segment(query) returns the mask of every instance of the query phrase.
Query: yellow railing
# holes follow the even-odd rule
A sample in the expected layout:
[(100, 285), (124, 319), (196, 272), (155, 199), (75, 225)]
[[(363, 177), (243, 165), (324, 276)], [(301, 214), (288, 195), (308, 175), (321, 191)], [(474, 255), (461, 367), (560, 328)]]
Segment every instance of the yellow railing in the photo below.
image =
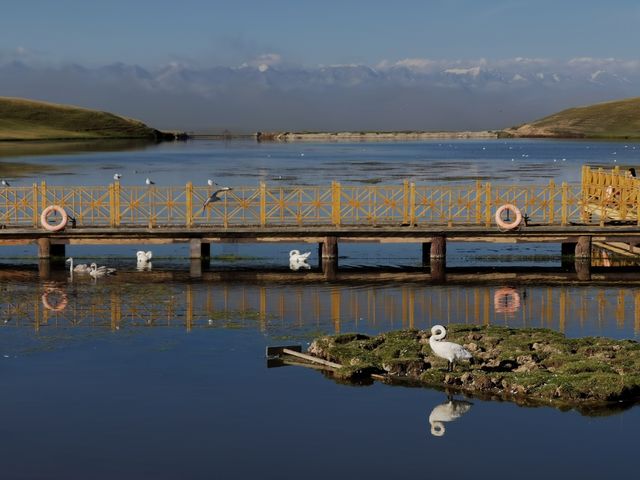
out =
[(602, 225), (606, 220), (636, 221), (640, 226), (640, 179), (631, 176), (617, 167), (608, 172), (602, 169), (592, 169), (585, 166), (582, 171), (582, 188), (583, 222), (599, 221)]
[(60, 205), (75, 219), (78, 227), (158, 226), (191, 227), (273, 226), (358, 225), (468, 225), (489, 226), (493, 224), (496, 209), (505, 203), (515, 204), (534, 224), (565, 225), (571, 222), (602, 222), (606, 219), (639, 220), (638, 180), (626, 178), (617, 172), (607, 173), (584, 168), (582, 184), (556, 184), (552, 181), (544, 185), (499, 185), (478, 182), (471, 185), (418, 185), (406, 181), (399, 185), (375, 186), (342, 185), (337, 182), (322, 186), (273, 186), (262, 183), (255, 187), (241, 186), (220, 194), (220, 200), (203, 208), (203, 204), (213, 191), (213, 187), (194, 186), (190, 182), (184, 186), (123, 186), (118, 182), (104, 186), (48, 186), (45, 182), (28, 187), (0, 187), (0, 224), (6, 227), (38, 227), (42, 210), (50, 205)]

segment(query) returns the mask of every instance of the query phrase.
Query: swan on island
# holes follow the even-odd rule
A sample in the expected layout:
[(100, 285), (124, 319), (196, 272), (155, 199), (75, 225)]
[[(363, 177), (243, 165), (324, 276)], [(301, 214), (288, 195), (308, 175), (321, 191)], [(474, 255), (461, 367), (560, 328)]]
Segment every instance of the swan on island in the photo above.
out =
[(431, 329), (431, 336), (429, 339), (429, 343), (432, 350), (435, 355), (448, 361), (448, 371), (453, 372), (455, 365), (455, 363), (461, 360), (467, 360), (472, 361), (473, 357), (471, 353), (462, 346), (456, 343), (445, 341), (443, 341), (447, 334), (445, 327), (441, 325), (434, 325)]
[(66, 259), (66, 263), (70, 264), (69, 270), (71, 274), (76, 273), (88, 273), (90, 269), (87, 265), (88, 264), (79, 264), (74, 266), (74, 262), (72, 257), (70, 257)]
[(470, 410), (472, 403), (466, 401), (449, 398), (447, 402), (440, 404), (433, 408), (429, 416), (428, 420), (431, 427), (431, 435), (440, 437), (445, 434), (445, 430), (444, 422), (449, 422), (454, 421)]

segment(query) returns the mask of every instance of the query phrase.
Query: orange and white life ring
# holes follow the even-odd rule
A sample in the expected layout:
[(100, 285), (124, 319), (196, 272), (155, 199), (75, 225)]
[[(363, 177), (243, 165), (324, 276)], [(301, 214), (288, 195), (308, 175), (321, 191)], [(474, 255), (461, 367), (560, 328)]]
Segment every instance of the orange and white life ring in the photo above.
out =
[[(504, 204), (497, 209), (495, 215), (495, 219), (496, 223), (500, 229), (505, 230), (511, 230), (517, 228), (521, 224), (523, 217), (521, 212), (515, 205), (511, 204)], [(511, 212), (516, 216), (512, 221), (505, 221), (502, 217), (502, 213), (506, 211)]]
[[(63, 311), (66, 307), (68, 302), (66, 294), (58, 288), (47, 288), (41, 299), (44, 307), (49, 310), (58, 312)], [(58, 301), (52, 303), (50, 297), (52, 294), (60, 298)]]
[(520, 293), (515, 289), (510, 287), (506, 287), (497, 290), (494, 295), (494, 309), (496, 313), (502, 313), (511, 314), (517, 312), (520, 308), (521, 304)]
[[(52, 205), (45, 208), (42, 212), (40, 217), (41, 225), (44, 229), (53, 232), (58, 231), (64, 229), (68, 221), (68, 216), (65, 210), (61, 207), (57, 205)], [(59, 223), (55, 224), (49, 224), (47, 219), (48, 215), (55, 211), (61, 215), (61, 219)]]

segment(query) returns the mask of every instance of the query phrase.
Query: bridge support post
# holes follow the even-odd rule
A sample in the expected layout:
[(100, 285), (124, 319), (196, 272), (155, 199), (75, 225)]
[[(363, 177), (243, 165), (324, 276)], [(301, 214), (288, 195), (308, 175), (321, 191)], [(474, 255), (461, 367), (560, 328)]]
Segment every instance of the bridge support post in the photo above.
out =
[(591, 258), (591, 236), (580, 236), (576, 245), (575, 250), (575, 257), (583, 259), (586, 258)]
[(333, 236), (329, 236), (324, 238), (324, 240), (320, 248), (321, 253), (320, 256), (323, 260), (326, 259), (331, 259), (335, 258), (337, 262), (338, 254), (338, 244), (337, 237)]
[(51, 263), (49, 259), (47, 258), (40, 258), (39, 260), (38, 267), (38, 271), (40, 279), (45, 280), (46, 280), (50, 279), (51, 273)]
[(322, 258), (321, 263), (322, 271), (326, 280), (329, 281), (335, 280), (337, 275), (338, 267), (337, 257), (335, 258)]
[(578, 280), (585, 281), (591, 281), (591, 259), (583, 258), (575, 258), (575, 270), (577, 274)]
[(192, 238), (189, 243), (190, 247), (190, 253), (189, 257), (192, 259), (208, 259), (210, 256), (210, 243), (203, 243), (200, 238)]
[(49, 259), (51, 255), (51, 244), (49, 238), (37, 238), (38, 252), (38, 257), (41, 259)]
[(446, 277), (446, 236), (436, 236), (432, 238), (430, 250), (430, 268), (432, 281), (444, 281)]

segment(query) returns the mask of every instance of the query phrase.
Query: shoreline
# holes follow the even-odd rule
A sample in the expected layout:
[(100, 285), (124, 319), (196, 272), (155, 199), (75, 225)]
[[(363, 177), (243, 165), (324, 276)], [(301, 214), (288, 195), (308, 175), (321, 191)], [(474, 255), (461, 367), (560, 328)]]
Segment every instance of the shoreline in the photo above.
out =
[(484, 131), (435, 132), (361, 132), (352, 132), (348, 131), (342, 132), (257, 132), (255, 135), (258, 142), (267, 141), (285, 142), (308, 141), (330, 141), (328, 142), (349, 141), (400, 140), (400, 141), (409, 140), (448, 139), (497, 139), (499, 136), (499, 131)]

